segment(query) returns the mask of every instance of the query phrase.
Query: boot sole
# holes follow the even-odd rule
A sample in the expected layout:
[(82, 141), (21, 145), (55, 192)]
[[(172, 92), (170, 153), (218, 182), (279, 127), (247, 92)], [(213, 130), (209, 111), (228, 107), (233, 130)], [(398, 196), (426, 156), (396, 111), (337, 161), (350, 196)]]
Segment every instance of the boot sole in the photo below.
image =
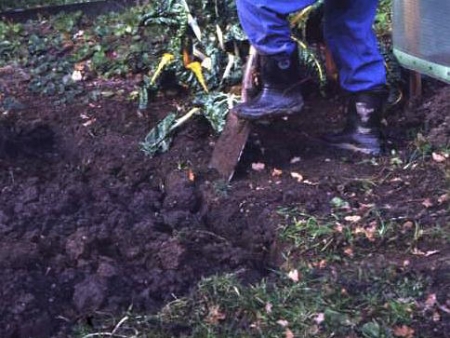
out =
[(231, 113), (235, 114), (238, 118), (250, 121), (252, 121), (270, 119), (281, 118), (290, 116), (301, 113), (302, 107), (303, 109), (304, 104), (302, 102), (302, 104), (295, 106), (291, 108), (284, 109), (279, 111), (275, 111), (267, 113), (263, 113), (258, 115), (248, 115), (242, 114), (238, 112), (231, 111)]

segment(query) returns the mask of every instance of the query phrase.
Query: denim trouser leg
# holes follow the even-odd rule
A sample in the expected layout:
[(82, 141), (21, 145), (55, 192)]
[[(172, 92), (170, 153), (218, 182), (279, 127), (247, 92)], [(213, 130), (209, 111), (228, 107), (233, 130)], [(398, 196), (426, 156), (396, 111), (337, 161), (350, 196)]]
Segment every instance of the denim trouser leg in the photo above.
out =
[(376, 36), (372, 28), (378, 2), (377, 0), (329, 0), (325, 2), (325, 12), (324, 33), (327, 44), (330, 49), (339, 71), (340, 84), (343, 89), (351, 92), (355, 92), (367, 90), (384, 85), (386, 82), (386, 77), (383, 57), (379, 53)]
[[(339, 70), (341, 88), (350, 92), (357, 92), (371, 89), (385, 84), (385, 72), (383, 59), (378, 50), (376, 38), (372, 28), (378, 0), (325, 0), (325, 17), (324, 34), (328, 45)], [(289, 54), (295, 49), (295, 44), (290, 37), (290, 31), (286, 16), (290, 13), (298, 11), (315, 2), (315, 0), (284, 0), (280, 1), (260, 0), (237, 0), (237, 8), (241, 23), (252, 45), (263, 55)]]
[(315, 0), (300, 0), (296, 1), (284, 0), (279, 1), (269, 0), (237, 0), (236, 3), (239, 17), (241, 24), (251, 43), (261, 55), (289, 54), (295, 49), (295, 44), (290, 38), (290, 31), (289, 24), (286, 19), (288, 14), (302, 9), (315, 2)]

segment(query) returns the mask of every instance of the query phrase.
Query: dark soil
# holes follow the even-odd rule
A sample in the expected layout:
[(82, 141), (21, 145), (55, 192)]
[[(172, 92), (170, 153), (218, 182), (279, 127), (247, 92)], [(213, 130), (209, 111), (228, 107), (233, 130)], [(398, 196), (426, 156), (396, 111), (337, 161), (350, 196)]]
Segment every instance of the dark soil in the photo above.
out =
[[(306, 97), (307, 107), (301, 116), (269, 125), (255, 125), (234, 179), (229, 186), (215, 179), (206, 169), (216, 138), (206, 121), (197, 116), (178, 133), (169, 152), (150, 158), (138, 149), (147, 132), (183, 98), (160, 97), (148, 107), (146, 117), (138, 116), (135, 105), (120, 97), (106, 99), (91, 105), (52, 106), (52, 99), (29, 95), (22, 92), (19, 96), (21, 105), (0, 118), (0, 338), (67, 337), (75, 323), (89, 324), (95, 311), (117, 314), (131, 306), (137, 311), (155, 312), (165, 302), (189, 292), (202, 276), (238, 271), (244, 283), (257, 281), (277, 265), (276, 232), (278, 222), (277, 209), (282, 206), (295, 206), (310, 214), (325, 215), (331, 212), (330, 199), (338, 195), (353, 203), (375, 203), (388, 219), (417, 220), (424, 228), (440, 224), (447, 231), (450, 220), (448, 200), (438, 199), (448, 191), (448, 161), (436, 162), (429, 158), (417, 162), (414, 170), (393, 169), (390, 155), (379, 158), (376, 166), (368, 158), (326, 148), (315, 141), (317, 134), (339, 128), (343, 120), (338, 100), (333, 97), (325, 99), (312, 94)], [(433, 145), (449, 142), (450, 89), (433, 87), (427, 91), (417, 108), (398, 108), (387, 117), (390, 146), (404, 162), (414, 156), (414, 138), (420, 129)], [(424, 250), (438, 249), (442, 254), (426, 258), (412, 259), (412, 267), (428, 272), (442, 305), (450, 301), (450, 251), (439, 241), (430, 241), (422, 243)], [(436, 331), (437, 338), (450, 330), (448, 315), (432, 328), (425, 325), (419, 329)], [(369, 194), (357, 184), (360, 180), (385, 177)], [(404, 251), (385, 257), (390, 261), (402, 260)], [(252, 171), (252, 163), (265, 163), (265, 170)], [(305, 179), (300, 183), (290, 176), (290, 172), (298, 172)], [(271, 175), (274, 168), (284, 171), (280, 177)]]

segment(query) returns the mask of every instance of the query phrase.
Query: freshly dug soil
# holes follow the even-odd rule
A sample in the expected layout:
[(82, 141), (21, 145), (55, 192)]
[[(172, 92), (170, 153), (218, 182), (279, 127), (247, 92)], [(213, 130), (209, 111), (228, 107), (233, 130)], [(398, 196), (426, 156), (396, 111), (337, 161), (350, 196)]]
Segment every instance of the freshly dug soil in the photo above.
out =
[[(414, 170), (392, 171), (389, 156), (380, 157), (376, 166), (365, 157), (325, 147), (315, 139), (321, 132), (337, 129), (342, 125), (343, 117), (337, 98), (306, 97), (307, 106), (301, 116), (264, 125), (255, 125), (234, 179), (228, 186), (206, 168), (217, 137), (204, 119), (196, 117), (177, 133), (169, 152), (150, 158), (140, 151), (139, 144), (149, 130), (184, 98), (160, 97), (150, 105), (145, 116), (138, 116), (135, 104), (121, 97), (107, 99), (88, 105), (52, 106), (52, 99), (33, 96), (17, 90), (14, 95), (21, 102), (0, 120), (0, 318), (0, 337), (67, 337), (75, 323), (89, 323), (95, 311), (119, 313), (132, 305), (135, 311), (155, 312), (165, 302), (189, 292), (203, 276), (238, 271), (243, 282), (256, 282), (277, 264), (276, 233), (278, 222), (277, 209), (282, 206), (295, 206), (310, 214), (325, 215), (331, 211), (330, 200), (338, 195), (354, 203), (377, 203), (387, 218), (405, 217), (419, 222), (423, 227), (450, 224), (447, 201), (439, 203), (438, 198), (448, 190), (448, 162), (424, 161)], [(389, 144), (406, 161), (417, 131), (422, 130), (434, 145), (448, 143), (450, 90), (446, 87), (429, 90), (422, 106), (408, 109), (398, 109), (387, 116)], [(449, 300), (450, 280), (436, 277), (450, 272), (450, 265), (442, 262), (438, 267), (418, 261), (422, 269), (429, 269), (441, 301)], [(386, 175), (386, 180), (374, 187), (371, 196), (354, 184), (355, 180)], [(449, 332), (449, 321), (441, 320), (438, 332)], [(262, 171), (252, 170), (252, 163), (265, 163)], [(291, 171), (303, 175), (302, 183), (292, 177)], [(422, 202), (428, 198), (432, 206), (425, 207)], [(282, 171), (281, 175), (272, 175), (275, 168)]]

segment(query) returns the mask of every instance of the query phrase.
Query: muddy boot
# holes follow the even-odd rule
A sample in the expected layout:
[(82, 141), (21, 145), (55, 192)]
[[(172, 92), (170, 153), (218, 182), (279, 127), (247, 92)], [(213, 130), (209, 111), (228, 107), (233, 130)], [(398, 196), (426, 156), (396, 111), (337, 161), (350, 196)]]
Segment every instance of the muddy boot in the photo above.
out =
[(346, 149), (372, 155), (381, 155), (383, 148), (383, 140), (381, 130), (381, 118), (384, 101), (386, 97), (386, 92), (384, 88), (375, 90), (356, 93), (350, 97), (346, 108), (348, 116), (346, 125), (342, 132), (322, 136), (322, 139), (328, 144), (342, 149)]
[(260, 93), (253, 99), (247, 102), (242, 103), (233, 108), (232, 113), (236, 114), (239, 118), (250, 120), (254, 120), (267, 118), (280, 117), (300, 112), (303, 106), (303, 100), (300, 89), (300, 69), (298, 53), (296, 49), (291, 56), (260, 56), (260, 67), (261, 79), (263, 87)]

